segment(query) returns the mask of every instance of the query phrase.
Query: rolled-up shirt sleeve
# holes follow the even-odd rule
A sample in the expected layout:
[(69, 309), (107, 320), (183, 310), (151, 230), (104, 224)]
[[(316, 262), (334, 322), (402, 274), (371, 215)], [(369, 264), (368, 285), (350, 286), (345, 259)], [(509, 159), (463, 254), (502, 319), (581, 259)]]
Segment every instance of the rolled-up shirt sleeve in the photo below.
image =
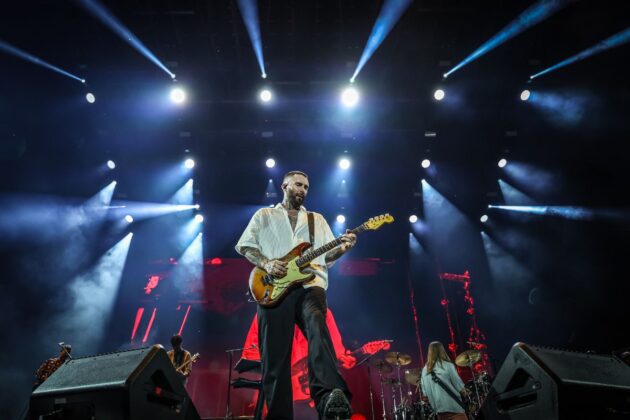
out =
[(236, 251), (243, 256), (243, 250), (248, 247), (260, 249), (260, 246), (258, 240), (258, 234), (260, 230), (261, 224), (261, 210), (258, 210), (252, 217), (248, 225), (242, 234), (235, 247)]

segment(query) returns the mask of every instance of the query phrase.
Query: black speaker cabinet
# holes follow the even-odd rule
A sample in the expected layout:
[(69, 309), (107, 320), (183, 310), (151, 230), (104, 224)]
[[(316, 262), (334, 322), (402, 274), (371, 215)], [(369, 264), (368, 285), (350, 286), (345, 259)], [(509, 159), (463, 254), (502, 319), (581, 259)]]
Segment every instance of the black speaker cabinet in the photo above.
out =
[(488, 420), (525, 420), (540, 419), (544, 420), (585, 419), (630, 419), (630, 367), (613, 356), (595, 355), (535, 347), (522, 343), (518, 343), (513, 346), (504, 363), (497, 374), (482, 408), (481, 418)]
[(142, 419), (165, 420), (175, 419), (198, 420), (199, 416), (182, 383), (178, 377), (163, 347), (156, 345), (149, 348), (138, 349), (69, 360), (63, 365), (32, 393), (29, 413), (30, 419), (94, 419), (98, 420), (121, 419)]

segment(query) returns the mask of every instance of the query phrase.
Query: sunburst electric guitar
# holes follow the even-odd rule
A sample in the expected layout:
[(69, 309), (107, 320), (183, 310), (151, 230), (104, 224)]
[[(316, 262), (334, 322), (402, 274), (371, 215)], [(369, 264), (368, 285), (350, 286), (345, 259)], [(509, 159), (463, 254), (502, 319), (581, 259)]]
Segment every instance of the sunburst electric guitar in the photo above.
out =
[[(287, 263), (287, 274), (282, 277), (274, 277), (262, 269), (257, 267), (252, 270), (249, 280), (250, 291), (253, 298), (258, 304), (264, 307), (272, 307), (276, 305), (294, 288), (313, 279), (315, 274), (302, 271), (308, 267), (312, 260), (342, 244), (340, 237), (314, 250), (310, 249), (311, 244), (307, 242), (299, 244), (280, 260)], [(354, 235), (369, 230), (377, 230), (384, 224), (393, 222), (394, 218), (387, 213), (370, 219), (351, 231)]]

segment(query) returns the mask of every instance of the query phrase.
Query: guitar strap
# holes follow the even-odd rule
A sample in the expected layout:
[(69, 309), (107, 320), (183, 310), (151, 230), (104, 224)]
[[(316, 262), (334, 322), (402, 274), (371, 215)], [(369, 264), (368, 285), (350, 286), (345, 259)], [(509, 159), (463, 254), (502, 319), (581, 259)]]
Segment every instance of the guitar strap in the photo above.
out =
[(433, 370), (430, 374), (434, 382), (435, 382), (454, 400), (463, 408), (467, 414), (469, 412), (468, 408), (463, 402), (461, 398), (459, 397), (449, 388), (447, 386), (437, 375)]
[(314, 215), (311, 211), (307, 213), (309, 232), (309, 236), (311, 245), (314, 246), (315, 242), (314, 241), (315, 236), (314, 227)]

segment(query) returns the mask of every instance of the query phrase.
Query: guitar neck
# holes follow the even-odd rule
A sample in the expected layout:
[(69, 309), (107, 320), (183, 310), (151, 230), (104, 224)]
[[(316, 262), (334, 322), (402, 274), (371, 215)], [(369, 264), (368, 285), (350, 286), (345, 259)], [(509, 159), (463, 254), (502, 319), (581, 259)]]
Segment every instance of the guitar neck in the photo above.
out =
[(196, 354), (190, 358), (188, 361), (179, 366), (176, 370), (177, 371), (181, 370), (181, 369), (185, 368), (189, 365), (190, 365), (196, 361), (198, 357), (198, 354)]
[[(296, 262), (298, 266), (302, 266), (309, 263), (316, 258), (342, 244), (341, 238), (336, 238), (335, 240), (331, 241), (320, 247), (316, 249), (307, 251), (305, 254), (298, 258)], [(354, 229), (350, 230), (351, 233), (358, 234), (366, 230), (363, 225), (362, 225)]]

